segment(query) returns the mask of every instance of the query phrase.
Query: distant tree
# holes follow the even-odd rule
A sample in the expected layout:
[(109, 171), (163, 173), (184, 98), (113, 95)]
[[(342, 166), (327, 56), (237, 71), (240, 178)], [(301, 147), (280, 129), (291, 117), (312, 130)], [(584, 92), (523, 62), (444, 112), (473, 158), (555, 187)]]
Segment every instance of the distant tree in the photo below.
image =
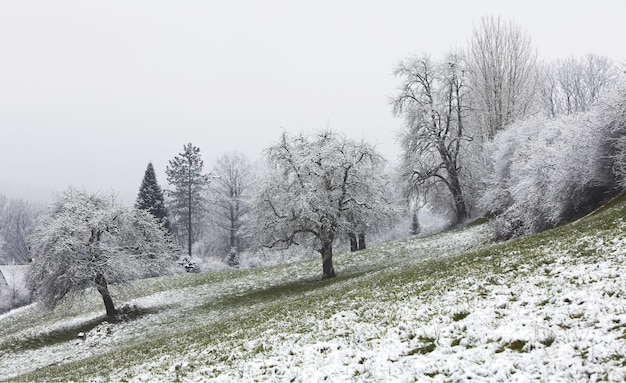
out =
[(256, 232), (265, 247), (285, 247), (301, 243), (317, 248), (322, 257), (322, 279), (331, 278), (336, 276), (332, 261), (334, 241), (339, 234), (345, 234), (359, 231), (360, 226), (380, 224), (394, 216), (395, 212), (388, 198), (389, 188), (379, 170), (385, 161), (369, 144), (340, 137), (329, 130), (315, 135), (290, 137), (285, 132), (278, 143), (266, 150), (269, 167), (268, 174), (262, 179), (255, 198), (255, 208)]
[(187, 238), (186, 245), (188, 255), (191, 256), (193, 242), (198, 239), (194, 235), (194, 228), (199, 225), (198, 218), (201, 217), (206, 208), (206, 198), (205, 194), (210, 182), (210, 176), (203, 173), (203, 168), (204, 164), (200, 154), (200, 149), (190, 143), (184, 146), (184, 151), (170, 161), (166, 169), (166, 173), (169, 184), (174, 186), (174, 190), (168, 191), (168, 194), (171, 199), (171, 211), (175, 218), (179, 226), (183, 227), (183, 235)]
[(175, 264), (176, 250), (156, 219), (148, 212), (138, 209), (131, 209), (115, 206), (106, 198), (77, 189), (71, 188), (58, 196), (55, 202), (51, 205), (47, 214), (38, 219), (30, 237), (31, 250), (34, 260), (28, 276), (28, 283), (35, 297), (43, 303), (44, 307), (53, 308), (66, 298), (71, 298), (94, 286), (103, 298), (107, 316), (113, 316), (117, 313), (107, 284), (127, 282), (137, 278), (165, 273)]
[(589, 54), (581, 58), (571, 58), (564, 60), (559, 60), (551, 64), (544, 66), (540, 94), (543, 106), (548, 115), (552, 117), (562, 114), (570, 114), (588, 111), (599, 98), (603, 91), (613, 86), (619, 77), (619, 70), (608, 57)]
[(401, 134), (403, 157), (401, 165), (401, 176), (407, 184), (406, 190), (410, 199), (416, 198), (419, 194), (426, 198), (441, 198), (442, 193), (451, 197), (455, 225), (468, 218), (469, 210), (462, 182), (463, 156), (467, 145), (472, 139), (465, 127), (469, 109), (468, 89), (466, 83), (467, 72), (463, 55), (458, 53), (452, 53), (444, 61), (436, 62), (425, 55), (409, 59), (400, 63), (394, 73), (404, 81), (398, 95), (392, 99), (394, 115), (405, 117), (405, 129)]
[(505, 22), (499, 17), (487, 16), (482, 18), (480, 23), (474, 28), (468, 51), (469, 72), (472, 88), (472, 96), (478, 125), (484, 128), (484, 137), (488, 140), (492, 140), (498, 131), (502, 130), (517, 119), (527, 116), (538, 89), (537, 52), (532, 46), (531, 38), (521, 27), (511, 22)]
[(419, 234), (421, 231), (419, 221), (417, 208), (413, 212), (412, 216), (411, 227), (411, 235), (415, 235)]
[(162, 190), (157, 181), (153, 165), (150, 161), (146, 169), (140, 188), (135, 206), (136, 208), (148, 211), (160, 222), (167, 226), (167, 211), (165, 205), (164, 195)]
[(220, 157), (214, 166), (213, 171), (215, 178), (210, 187), (211, 199), (211, 220), (217, 231), (217, 238), (213, 241), (216, 245), (218, 250), (227, 254), (227, 261), (230, 266), (237, 266), (237, 259), (245, 244), (243, 229), (246, 217), (250, 209), (250, 189), (252, 185), (252, 173), (251, 164), (245, 156), (239, 153), (229, 153)]
[(1, 245), (0, 258), (0, 262), (7, 264), (27, 264), (30, 260), (30, 253), (27, 241), (28, 236), (32, 230), (34, 219), (42, 213), (42, 208), (29, 202), (19, 199), (8, 199), (5, 195), (0, 195), (0, 241)]

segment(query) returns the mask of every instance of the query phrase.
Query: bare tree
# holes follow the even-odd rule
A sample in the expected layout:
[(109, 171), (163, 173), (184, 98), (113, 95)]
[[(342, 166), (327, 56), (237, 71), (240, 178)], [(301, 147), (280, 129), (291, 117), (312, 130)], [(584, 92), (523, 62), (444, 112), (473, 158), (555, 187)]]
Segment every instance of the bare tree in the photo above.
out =
[(256, 232), (264, 246), (278, 248), (303, 243), (316, 247), (322, 258), (322, 279), (336, 277), (333, 265), (333, 244), (338, 235), (357, 231), (355, 224), (375, 224), (374, 217), (382, 223), (385, 217), (393, 216), (394, 212), (388, 197), (389, 188), (379, 170), (385, 160), (369, 144), (340, 137), (329, 130), (309, 137), (301, 135), (292, 138), (284, 132), (279, 142), (266, 151), (269, 168), (268, 173), (262, 180), (255, 198), (255, 222)]
[(500, 17), (482, 17), (480, 24), (474, 27), (473, 35), (469, 43), (468, 54), (474, 106), (479, 125), (483, 128), (485, 139), (492, 140), (497, 132), (502, 130), (517, 119), (526, 116), (531, 109), (531, 105), (537, 91), (537, 51), (532, 48), (530, 36), (519, 26), (511, 22), (505, 22)]
[(8, 199), (4, 196), (0, 195), (0, 237), (3, 238), (2, 252), (4, 262), (8, 264), (24, 264), (30, 262), (30, 254), (27, 239), (32, 229), (35, 218), (41, 214), (43, 209), (29, 202), (19, 199)]
[(581, 58), (571, 58), (564, 60), (559, 60), (551, 64), (544, 65), (540, 92), (543, 108), (549, 116), (554, 117), (560, 114), (569, 114), (587, 111), (597, 101), (604, 90), (615, 83), (619, 75), (619, 70), (608, 57), (589, 54)]
[(250, 189), (252, 185), (252, 169), (249, 160), (242, 154), (233, 152), (224, 155), (219, 158), (213, 168), (215, 178), (210, 187), (211, 201), (211, 220), (217, 231), (217, 237), (213, 242), (218, 250), (228, 254), (228, 263), (232, 266), (237, 265), (237, 255), (241, 252), (245, 242), (243, 230), (244, 220), (250, 209), (249, 198)]
[(461, 53), (448, 55), (447, 61), (435, 62), (425, 55), (403, 61), (397, 67), (394, 73), (404, 81), (399, 94), (392, 99), (394, 115), (404, 117), (406, 124), (400, 140), (403, 148), (403, 161), (401, 165), (401, 175), (408, 185), (408, 194), (426, 196), (440, 193), (442, 184), (452, 198), (456, 224), (465, 220), (469, 214), (461, 178), (464, 145), (472, 139), (468, 135), (465, 125), (469, 106), (467, 96), (465, 60)]

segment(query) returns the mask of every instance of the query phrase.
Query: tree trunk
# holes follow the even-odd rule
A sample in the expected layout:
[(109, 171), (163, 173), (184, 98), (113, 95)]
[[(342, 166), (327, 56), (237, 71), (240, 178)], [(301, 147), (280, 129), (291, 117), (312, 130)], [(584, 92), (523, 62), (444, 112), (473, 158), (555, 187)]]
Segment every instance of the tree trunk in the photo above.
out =
[(358, 250), (362, 250), (366, 249), (365, 236), (365, 234), (364, 233), (360, 233), (358, 237)]
[(455, 177), (451, 179), (452, 186), (451, 190), (455, 205), (456, 215), (456, 225), (463, 223), (467, 219), (468, 215), (463, 195), (458, 177), (455, 174)]
[(358, 250), (358, 245), (357, 238), (355, 233), (350, 233), (348, 234), (350, 241), (350, 248), (351, 252), (354, 252)]
[(322, 279), (328, 279), (336, 277), (332, 261), (332, 254), (333, 256), (332, 247), (332, 241), (327, 241), (322, 243), (322, 248), (319, 250), (322, 256), (323, 264), (323, 270)]
[(98, 292), (101, 294), (105, 306), (106, 312), (107, 317), (112, 317), (116, 315), (117, 311), (114, 306), (111, 296), (108, 290), (108, 285), (106, 280), (103, 275), (99, 273), (96, 277), (94, 281), (96, 284)]
[(188, 206), (187, 216), (188, 236), (188, 254), (190, 259), (191, 259), (192, 253), (192, 193), (191, 180), (189, 181), (188, 192), (188, 202), (187, 200)]

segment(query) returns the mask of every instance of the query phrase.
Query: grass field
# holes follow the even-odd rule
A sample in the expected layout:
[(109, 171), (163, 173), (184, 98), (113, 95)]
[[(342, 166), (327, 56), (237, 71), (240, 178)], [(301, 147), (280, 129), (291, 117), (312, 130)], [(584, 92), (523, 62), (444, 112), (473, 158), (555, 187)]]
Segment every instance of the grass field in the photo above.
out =
[[(622, 199), (585, 218), (554, 230), (505, 243), (493, 244), (490, 223), (476, 224), (463, 229), (384, 244), (361, 252), (335, 255), (337, 278), (320, 282), (321, 262), (317, 260), (277, 266), (206, 274), (189, 274), (144, 280), (114, 290), (114, 300), (139, 307), (132, 318), (118, 323), (105, 322), (103, 307), (96, 292), (71, 306), (63, 306), (48, 314), (31, 305), (0, 316), (0, 381), (170, 382), (289, 381), (299, 382), (320, 381), (406, 382), (421, 381), (626, 381), (626, 205)], [(75, 339), (79, 332), (87, 333), (84, 341)]]

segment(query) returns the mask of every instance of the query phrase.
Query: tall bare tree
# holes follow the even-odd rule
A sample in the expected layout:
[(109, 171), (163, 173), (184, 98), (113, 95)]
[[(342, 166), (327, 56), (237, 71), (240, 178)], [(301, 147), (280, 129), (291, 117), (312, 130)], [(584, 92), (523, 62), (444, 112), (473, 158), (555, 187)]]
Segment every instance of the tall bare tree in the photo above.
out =
[(561, 60), (545, 65), (542, 73), (541, 96), (543, 107), (549, 116), (554, 117), (561, 114), (569, 114), (587, 111), (599, 98), (602, 92), (608, 87), (613, 85), (619, 76), (619, 71), (610, 58), (603, 56), (589, 54), (583, 57)]
[(245, 218), (250, 209), (250, 189), (252, 185), (252, 169), (249, 160), (241, 153), (232, 152), (219, 157), (213, 168), (215, 179), (211, 184), (210, 190), (212, 203), (211, 209), (211, 221), (217, 229), (217, 237), (214, 242), (218, 250), (228, 254), (228, 262), (232, 267), (237, 265), (237, 256), (241, 251), (244, 245), (244, 235), (242, 231)]
[(463, 153), (465, 146), (471, 139), (468, 135), (465, 125), (469, 107), (466, 80), (467, 73), (463, 55), (459, 53), (449, 54), (446, 60), (438, 62), (431, 60), (427, 54), (400, 62), (394, 73), (404, 81), (400, 93), (391, 100), (394, 114), (405, 118), (405, 129), (401, 134), (401, 141), (403, 148), (403, 158), (401, 175), (408, 185), (407, 190), (410, 195), (421, 195), (427, 198), (440, 193), (441, 185), (449, 194), (453, 203), (455, 223), (460, 223), (468, 217), (468, 209), (462, 183)]
[(537, 67), (537, 52), (532, 46), (530, 37), (521, 27), (511, 22), (505, 22), (499, 17), (487, 16), (482, 18), (480, 23), (474, 27), (472, 38), (469, 43), (468, 54), (474, 106), (479, 124), (482, 128), (484, 137), (491, 141), (497, 132), (502, 130), (517, 119), (526, 116), (531, 109), (532, 103), (537, 91), (538, 76)]

